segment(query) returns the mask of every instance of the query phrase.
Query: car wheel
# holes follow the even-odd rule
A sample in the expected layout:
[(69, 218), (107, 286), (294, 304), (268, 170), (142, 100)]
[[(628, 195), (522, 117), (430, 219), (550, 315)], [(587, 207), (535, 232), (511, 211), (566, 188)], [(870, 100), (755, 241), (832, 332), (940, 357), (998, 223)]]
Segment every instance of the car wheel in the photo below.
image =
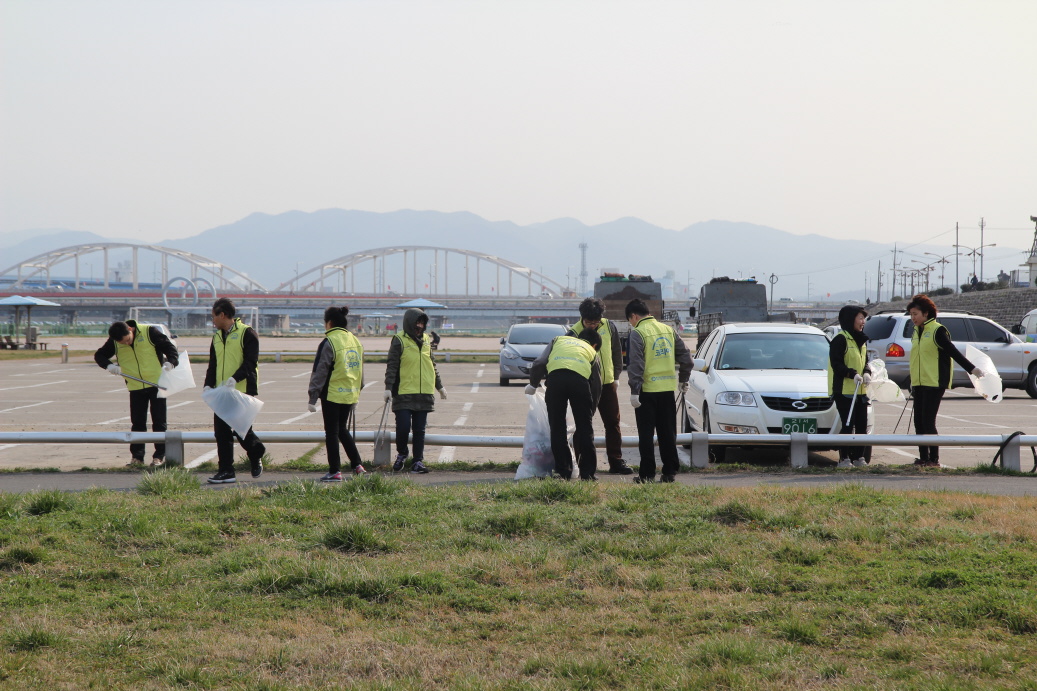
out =
[[(718, 464), (725, 460), (727, 448), (723, 446), (711, 446), (709, 447), (711, 459)], [(708, 433), (713, 433), (711, 426), (708, 407), (704, 407), (703, 412), (703, 430)]]
[(1037, 398), (1037, 363), (1033, 363), (1030, 367), (1027, 374), (1026, 383), (1026, 393), (1032, 398)]
[(500, 386), (505, 387), (509, 386), (509, 384), (510, 380), (506, 378), (502, 377), (499, 379)]

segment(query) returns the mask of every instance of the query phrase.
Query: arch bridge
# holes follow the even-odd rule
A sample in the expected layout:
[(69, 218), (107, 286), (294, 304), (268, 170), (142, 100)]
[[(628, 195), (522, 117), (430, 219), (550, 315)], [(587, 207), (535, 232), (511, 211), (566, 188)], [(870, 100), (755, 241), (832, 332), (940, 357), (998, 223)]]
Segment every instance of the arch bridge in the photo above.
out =
[(169, 260), (173, 259), (190, 265), (191, 280), (201, 280), (223, 291), (264, 291), (263, 286), (243, 273), (215, 260), (186, 251), (155, 245), (145, 245), (129, 243), (91, 243), (62, 248), (44, 253), (18, 263), (0, 272), (0, 276), (16, 274), (17, 278), (11, 287), (16, 289), (24, 286), (25, 281), (43, 276), (49, 286), (53, 267), (72, 261), (75, 265), (75, 289), (80, 290), (82, 281), (79, 263), (82, 257), (99, 252), (103, 254), (103, 286), (108, 289), (110, 283), (109, 256), (112, 251), (131, 250), (130, 281), (134, 290), (139, 289), (139, 254), (141, 250), (157, 253), (161, 256), (162, 285), (168, 285), (170, 279)]
[[(429, 246), (394, 246), (359, 251), (315, 266), (278, 286), (277, 291), (314, 292), (321, 290), (330, 279), (340, 286), (341, 292), (357, 293), (358, 276), (360, 291), (364, 293), (369, 285), (375, 295), (392, 293), (412, 295), (424, 293), (432, 295), (450, 295), (450, 285), (456, 286), (455, 294), (509, 296), (543, 295), (562, 296), (566, 290), (561, 284), (538, 271), (500, 257), (470, 250)], [(387, 276), (387, 261), (394, 277), (400, 278), (399, 289), (392, 292)], [(485, 264), (489, 271), (485, 277), (481, 271)], [(501, 282), (502, 271), (506, 280), (506, 285)]]

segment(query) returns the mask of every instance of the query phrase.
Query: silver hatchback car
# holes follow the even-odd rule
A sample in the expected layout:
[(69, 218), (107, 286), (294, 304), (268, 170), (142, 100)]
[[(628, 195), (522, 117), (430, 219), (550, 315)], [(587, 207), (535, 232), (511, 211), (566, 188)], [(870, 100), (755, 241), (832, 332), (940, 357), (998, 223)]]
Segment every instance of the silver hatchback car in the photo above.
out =
[[(1026, 343), (993, 321), (975, 314), (955, 312), (940, 312), (936, 319), (947, 328), (954, 343), (962, 353), (968, 343), (988, 355), (996, 368), (1005, 388), (1025, 389), (1031, 398), (1037, 398), (1037, 343)], [(901, 311), (869, 315), (863, 330), (869, 338), (868, 351), (869, 359), (878, 358), (884, 360), (889, 377), (906, 389), (910, 383), (909, 362), (913, 324), (909, 316)], [(953, 364), (953, 385), (970, 387), (971, 383), (965, 371)]]
[(554, 338), (565, 334), (567, 329), (561, 325), (546, 323), (526, 323), (511, 326), (506, 337), (500, 339), (501, 349), (499, 357), (500, 369), (500, 386), (508, 386), (511, 379), (528, 379), (530, 366), (535, 359), (542, 354), (545, 348)]

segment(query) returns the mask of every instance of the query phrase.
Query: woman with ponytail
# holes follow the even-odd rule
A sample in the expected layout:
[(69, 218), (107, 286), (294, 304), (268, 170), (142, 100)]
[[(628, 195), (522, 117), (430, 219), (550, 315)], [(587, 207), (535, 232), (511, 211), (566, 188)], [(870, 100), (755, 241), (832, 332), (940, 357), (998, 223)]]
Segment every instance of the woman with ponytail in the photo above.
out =
[(324, 315), (326, 337), (318, 346), (310, 379), (308, 411), (316, 412), (318, 398), (321, 403), (329, 468), (329, 472), (319, 479), (323, 482), (341, 482), (339, 443), (344, 448), (354, 474), (359, 475), (365, 473), (355, 442), (349, 431), (348, 426), (363, 386), (363, 349), (357, 337), (347, 330), (349, 308), (344, 306), (326, 308)]

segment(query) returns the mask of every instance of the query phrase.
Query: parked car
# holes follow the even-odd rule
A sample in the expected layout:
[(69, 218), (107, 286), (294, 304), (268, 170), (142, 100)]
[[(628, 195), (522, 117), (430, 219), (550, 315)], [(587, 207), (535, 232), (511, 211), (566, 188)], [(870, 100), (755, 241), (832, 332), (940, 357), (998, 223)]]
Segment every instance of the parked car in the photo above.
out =
[(557, 324), (539, 323), (526, 323), (511, 326), (506, 336), (500, 340), (501, 350), (499, 355), (500, 371), (500, 386), (508, 386), (511, 379), (529, 379), (529, 366), (541, 354), (552, 339), (566, 333), (566, 327)]
[(1037, 309), (1029, 311), (1021, 320), (1020, 323), (1013, 326), (1011, 330), (1013, 334), (1019, 336), (1022, 341), (1029, 343), (1037, 342)]
[[(956, 312), (940, 312), (936, 320), (946, 326), (955, 345), (962, 352), (968, 343), (988, 355), (996, 368), (1005, 388), (1025, 389), (1031, 398), (1037, 398), (1037, 344), (1026, 343), (993, 321), (975, 314)], [(913, 324), (909, 316), (901, 312), (872, 314), (865, 323), (864, 331), (870, 340), (868, 346), (869, 358), (876, 357), (885, 361), (889, 377), (906, 389), (910, 383), (909, 362)], [(971, 386), (968, 374), (953, 362), (953, 386)]]
[[(710, 433), (747, 435), (746, 446), (751, 447), (751, 435), (767, 433), (837, 433), (842, 426), (832, 398), (828, 394), (827, 371), (829, 340), (821, 330), (811, 326), (787, 323), (732, 323), (719, 326), (703, 342), (695, 355), (705, 363), (692, 372), (685, 400), (686, 412), (683, 431), (706, 431)], [(710, 446), (712, 454), (717, 462), (724, 460), (727, 446)], [(869, 431), (872, 426), (872, 415), (869, 407)]]

